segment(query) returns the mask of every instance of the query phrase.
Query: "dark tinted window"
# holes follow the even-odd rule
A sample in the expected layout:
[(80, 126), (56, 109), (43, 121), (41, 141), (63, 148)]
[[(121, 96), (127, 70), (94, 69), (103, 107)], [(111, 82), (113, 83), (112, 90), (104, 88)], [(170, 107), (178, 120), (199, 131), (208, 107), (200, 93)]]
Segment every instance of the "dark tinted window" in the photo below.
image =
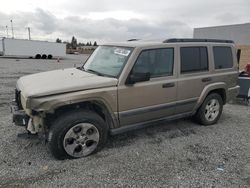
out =
[(165, 49), (155, 49), (142, 51), (142, 52), (139, 56), (133, 69), (133, 72), (150, 72), (151, 76), (152, 77), (156, 77), (172, 75), (173, 73), (174, 53), (174, 49), (172, 48), (169, 48)]
[(233, 67), (233, 64), (232, 51), (230, 47), (221, 47), (217, 46), (219, 47), (213, 47), (214, 58), (215, 68), (216, 69), (230, 68)]
[(208, 70), (208, 61), (207, 48), (205, 47), (181, 47), (181, 73), (194, 72), (199, 71), (203, 71)]

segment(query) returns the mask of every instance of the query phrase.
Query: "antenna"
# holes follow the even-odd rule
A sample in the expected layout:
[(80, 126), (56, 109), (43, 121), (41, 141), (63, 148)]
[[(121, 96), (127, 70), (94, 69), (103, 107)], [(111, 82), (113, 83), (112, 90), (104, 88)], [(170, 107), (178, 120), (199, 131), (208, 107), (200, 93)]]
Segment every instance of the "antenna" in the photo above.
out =
[(29, 40), (31, 40), (30, 29), (30, 27), (27, 27), (28, 31)]
[(8, 32), (8, 26), (6, 24), (6, 29), (7, 39), (9, 37)]
[(14, 21), (10, 20), (11, 24), (12, 34), (12, 38), (14, 38), (14, 33), (13, 26), (13, 22)]

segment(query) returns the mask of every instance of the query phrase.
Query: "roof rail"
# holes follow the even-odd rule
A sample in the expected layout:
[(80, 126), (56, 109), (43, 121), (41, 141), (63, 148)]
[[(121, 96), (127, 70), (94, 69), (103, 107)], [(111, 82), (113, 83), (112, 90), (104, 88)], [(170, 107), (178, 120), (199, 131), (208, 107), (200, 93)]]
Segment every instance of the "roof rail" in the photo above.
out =
[(234, 43), (234, 41), (230, 40), (213, 39), (206, 39), (190, 38), (172, 38), (170, 39), (164, 40), (163, 43), (171, 43), (186, 42), (207, 42), (222, 43)]
[(128, 39), (130, 40), (126, 40), (129, 42), (141, 40), (142, 39)]

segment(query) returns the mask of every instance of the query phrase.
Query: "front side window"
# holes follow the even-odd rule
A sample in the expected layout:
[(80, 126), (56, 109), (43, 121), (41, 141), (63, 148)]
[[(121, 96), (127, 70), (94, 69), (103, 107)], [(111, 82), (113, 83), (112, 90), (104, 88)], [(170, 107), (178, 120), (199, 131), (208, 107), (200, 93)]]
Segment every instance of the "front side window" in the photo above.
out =
[(133, 49), (133, 48), (122, 47), (110, 46), (99, 46), (93, 53), (84, 65), (83, 67), (85, 71), (90, 72), (103, 76), (118, 77), (123, 68), (127, 61)]
[(233, 64), (232, 51), (230, 47), (216, 46), (217, 47), (213, 47), (214, 58), (215, 68), (216, 69), (232, 68), (233, 66)]
[(181, 73), (185, 73), (194, 72), (204, 71), (208, 70), (208, 57), (207, 48), (205, 47), (182, 47), (180, 48), (181, 58)]
[(174, 54), (174, 49), (172, 48), (167, 48), (163, 49), (154, 49), (146, 50), (142, 51), (137, 60), (133, 69), (133, 72), (149, 72), (151, 77), (158, 77), (165, 76), (169, 76), (173, 74)]

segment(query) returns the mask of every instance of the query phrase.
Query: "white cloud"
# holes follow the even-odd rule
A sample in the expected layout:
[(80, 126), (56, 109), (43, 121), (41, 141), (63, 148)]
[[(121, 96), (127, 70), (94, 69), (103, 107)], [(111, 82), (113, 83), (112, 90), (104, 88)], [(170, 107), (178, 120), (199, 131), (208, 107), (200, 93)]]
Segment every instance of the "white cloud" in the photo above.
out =
[(250, 14), (250, 0), (214, 0), (209, 1), (191, 0), (158, 0), (154, 1), (150, 0), (125, 0), (121, 1), (113, 0), (59, 0), (21, 0), (10, 0), (1, 2), (0, 13), (0, 36), (6, 35), (6, 25), (10, 26), (9, 20), (13, 19), (15, 32), (15, 36), (21, 38), (27, 38), (27, 27), (31, 27), (32, 38), (39, 39), (55, 40), (58, 36), (64, 40), (69, 40), (74, 34), (79, 40), (116, 41), (125, 40), (131, 38), (156, 38), (179, 37), (192, 37), (192, 28), (196, 27), (249, 22)]
[(87, 18), (97, 20), (101, 20), (109, 18), (114, 18), (119, 20), (123, 20), (138, 19), (144, 19), (145, 17), (144, 15), (140, 14), (130, 11), (107, 11), (105, 12), (91, 12), (86, 15), (88, 16), (80, 16), (83, 18)]
[[(181, 22), (173, 20), (169, 21), (165, 21), (158, 23), (153, 23), (149, 21), (142, 19), (133, 19), (131, 18), (126, 20), (125, 18), (115, 19), (116, 18), (92, 19), (86, 17), (82, 18), (78, 16), (74, 16), (62, 18), (58, 18), (49, 12), (45, 11), (41, 9), (37, 9), (33, 12), (20, 12), (10, 16), (17, 19), (13, 19), (15, 33), (15, 37), (22, 38), (28, 38), (26, 27), (31, 27), (31, 35), (33, 39), (44, 39), (55, 40), (58, 36), (64, 40), (70, 40), (70, 37), (74, 35), (78, 38), (78, 41), (83, 41), (96, 40), (100, 42), (113, 41), (122, 41), (127, 40), (131, 38), (165, 38), (177, 36), (192, 36), (192, 29), (187, 25)], [(3, 25), (9, 21), (9, 15), (3, 14), (1, 16), (3, 19), (0, 20), (0, 25)], [(3, 31), (6, 28), (2, 27)], [(4, 35), (4, 32), (1, 33)]]

